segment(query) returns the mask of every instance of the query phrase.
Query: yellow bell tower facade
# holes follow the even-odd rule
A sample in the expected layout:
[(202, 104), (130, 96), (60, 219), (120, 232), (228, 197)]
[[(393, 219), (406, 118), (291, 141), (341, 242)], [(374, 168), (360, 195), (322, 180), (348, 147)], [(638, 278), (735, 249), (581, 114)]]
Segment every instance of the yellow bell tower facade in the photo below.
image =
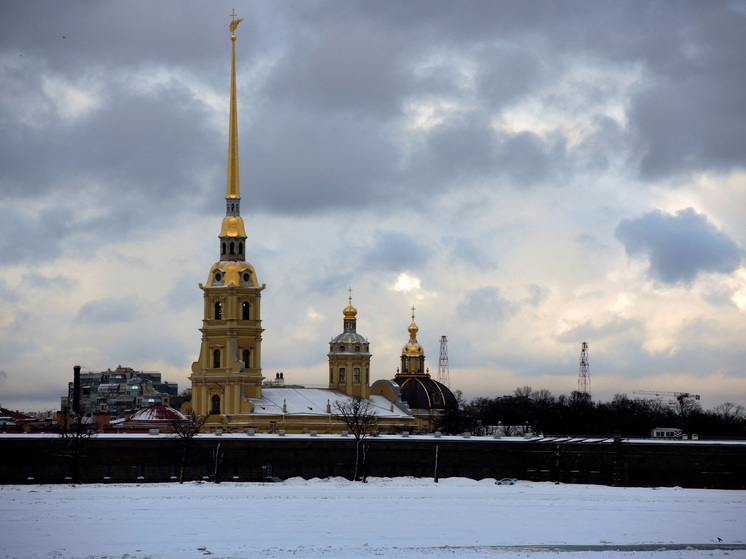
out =
[(261, 293), (267, 285), (259, 285), (253, 266), (246, 261), (247, 238), (240, 212), (237, 117), (236, 95), (235, 30), (240, 20), (233, 14), (230, 26), (232, 46), (231, 86), (230, 91), (229, 146), (226, 205), (226, 214), (223, 220), (219, 238), (220, 259), (212, 266), (206, 284), (198, 284), (203, 291), (204, 303), (201, 348), (198, 360), (192, 364), (192, 408), (196, 414), (209, 416), (207, 423), (212, 424), (238, 420), (237, 415), (252, 413), (250, 398), (261, 398), (262, 375), (261, 370)]

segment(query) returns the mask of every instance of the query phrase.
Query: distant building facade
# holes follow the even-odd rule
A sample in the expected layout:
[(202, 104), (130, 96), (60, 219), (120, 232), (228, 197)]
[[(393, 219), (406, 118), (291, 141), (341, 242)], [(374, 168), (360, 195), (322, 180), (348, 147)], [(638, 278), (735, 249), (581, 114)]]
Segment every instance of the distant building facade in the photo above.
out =
[[(120, 365), (114, 370), (109, 369), (101, 372), (80, 372), (80, 413), (85, 415), (104, 413), (113, 418), (124, 417), (125, 412), (137, 410), (159, 403), (169, 406), (171, 398), (178, 396), (178, 384), (162, 381), (160, 372), (151, 372), (137, 371), (130, 367), (124, 367)], [(72, 403), (74, 399), (74, 382), (69, 382), (68, 387), (68, 395), (61, 398), (61, 411), (65, 412), (72, 411)]]

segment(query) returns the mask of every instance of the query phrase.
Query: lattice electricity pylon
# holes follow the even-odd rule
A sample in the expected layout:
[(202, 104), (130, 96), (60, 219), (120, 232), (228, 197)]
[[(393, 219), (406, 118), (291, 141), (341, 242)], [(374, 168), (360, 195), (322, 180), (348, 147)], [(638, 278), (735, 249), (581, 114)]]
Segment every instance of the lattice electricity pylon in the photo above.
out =
[(586, 393), (590, 394), (591, 389), (590, 386), (589, 361), (588, 354), (588, 344), (584, 341), (582, 345), (580, 357), (579, 375), (578, 382), (578, 391), (582, 393)]
[(440, 340), (440, 349), (438, 369), (438, 382), (450, 388), (450, 379), (448, 358), (447, 349), (447, 337), (443, 335)]

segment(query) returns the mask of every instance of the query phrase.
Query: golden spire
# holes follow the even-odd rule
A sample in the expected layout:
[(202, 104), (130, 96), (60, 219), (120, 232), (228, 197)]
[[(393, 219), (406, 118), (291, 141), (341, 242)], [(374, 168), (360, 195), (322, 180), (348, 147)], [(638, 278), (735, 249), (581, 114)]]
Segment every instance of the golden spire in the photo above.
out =
[(229, 146), (228, 166), (227, 183), (227, 198), (240, 198), (239, 179), (238, 144), (237, 119), (236, 88), (236, 78), (235, 45), (236, 38), (234, 31), (242, 19), (236, 19), (235, 9), (230, 16), (232, 20), (229, 27), (231, 32), (232, 50), (232, 60), (231, 77), (230, 100)]
[[(235, 10), (231, 15), (232, 21), (229, 27), (231, 32), (232, 48), (232, 56), (230, 102), (229, 133), (229, 144), (226, 205), (226, 216), (223, 220), (220, 237), (231, 237), (246, 238), (244, 224), (240, 214), (239, 164), (238, 157), (237, 108), (236, 93), (236, 68), (235, 45), (236, 37), (234, 31), (242, 19), (236, 19)], [(239, 254), (240, 258), (243, 261), (243, 254)]]

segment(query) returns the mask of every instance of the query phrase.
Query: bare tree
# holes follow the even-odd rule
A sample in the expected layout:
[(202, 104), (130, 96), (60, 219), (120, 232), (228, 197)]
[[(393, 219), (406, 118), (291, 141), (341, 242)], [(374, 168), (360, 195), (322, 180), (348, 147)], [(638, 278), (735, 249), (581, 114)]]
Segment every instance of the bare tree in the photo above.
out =
[(85, 457), (89, 444), (89, 440), (96, 435), (96, 428), (90, 417), (64, 410), (59, 412), (57, 428), (60, 436), (55, 449), (55, 455), (67, 458), (71, 463), (70, 477), (74, 483), (79, 483), (80, 465), (81, 459)]
[(726, 402), (717, 406), (713, 410), (714, 414), (718, 417), (725, 423), (728, 425), (737, 424), (743, 422), (746, 417), (746, 408), (742, 405), (731, 402)]
[(191, 446), (192, 440), (200, 431), (207, 419), (206, 415), (203, 416), (196, 414), (193, 409), (186, 418), (173, 420), (171, 424), (174, 434), (181, 440), (182, 446), (182, 454), (179, 475), (179, 484), (183, 483), (184, 479), (184, 472), (185, 466)]
[(214, 483), (220, 483), (220, 466), (224, 457), (224, 453), (220, 451), (220, 443), (218, 443), (216, 448), (213, 452), (214, 479)]
[(353, 480), (357, 481), (359, 464), (361, 455), (361, 444), (362, 446), (362, 466), (363, 472), (365, 467), (365, 458), (366, 450), (364, 444), (364, 440), (377, 424), (377, 416), (375, 411), (369, 400), (358, 397), (355, 397), (349, 400), (335, 402), (333, 407), (337, 418), (346, 424), (356, 441), (356, 449), (355, 466)]

